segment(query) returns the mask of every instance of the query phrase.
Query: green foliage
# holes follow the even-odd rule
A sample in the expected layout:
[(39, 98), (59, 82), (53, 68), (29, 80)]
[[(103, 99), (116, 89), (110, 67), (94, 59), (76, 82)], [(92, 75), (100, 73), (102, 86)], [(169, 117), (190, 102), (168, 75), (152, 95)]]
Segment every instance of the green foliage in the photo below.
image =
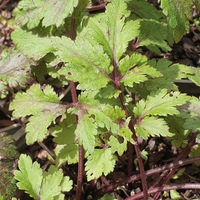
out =
[(159, 0), (161, 3), (161, 8), (163, 9), (163, 13), (167, 16), (169, 26), (172, 28), (173, 34), (175, 41), (179, 41), (186, 31), (189, 30), (189, 23), (188, 19), (191, 20), (192, 20), (192, 14), (193, 0), (176, 0), (172, 1), (168, 0)]
[[(103, 48), (99, 45), (95, 44), (93, 47), (93, 41), (89, 41), (82, 37), (77, 37), (76, 43), (69, 38), (63, 36), (62, 38), (57, 37), (51, 39), (54, 46), (56, 50), (55, 54), (58, 55), (63, 62), (67, 62), (66, 67), (59, 70), (58, 73), (63, 76), (68, 80), (73, 80), (71, 81), (79, 82), (78, 89), (84, 90), (91, 89), (99, 89), (106, 86), (110, 79), (108, 75), (111, 73), (113, 68), (110, 65), (110, 61), (107, 55), (103, 53)], [(91, 86), (91, 82), (95, 82), (95, 84)], [(66, 52), (65, 49), (72, 49)]]
[(117, 199), (113, 197), (110, 195), (106, 194), (100, 199), (103, 200), (115, 200)]
[[(57, 117), (62, 116), (64, 117), (65, 108), (66, 106), (60, 104), (59, 105), (60, 101), (55, 92), (54, 92), (52, 87), (48, 85), (42, 90), (38, 84), (35, 84), (30, 87), (26, 92), (17, 94), (14, 101), (10, 104), (10, 109), (14, 109), (13, 116), (16, 117), (21, 117), (30, 116), (29, 121), (30, 121), (27, 125), (26, 129), (27, 131), (26, 140), (27, 144), (32, 144), (37, 141), (43, 141), (43, 140), (48, 134), (47, 128), (55, 121)], [(40, 124), (40, 126), (37, 125)]]
[(95, 149), (93, 153), (94, 154), (92, 154), (88, 156), (88, 160), (85, 165), (87, 166), (85, 168), (87, 172), (87, 180), (89, 181), (95, 179), (96, 177), (100, 177), (102, 174), (107, 175), (108, 173), (113, 171), (115, 164), (116, 160), (116, 156), (114, 155), (113, 154), (111, 148), (106, 148), (108, 149)]
[[(49, 38), (47, 37), (41, 37), (37, 35), (32, 32), (21, 29), (16, 29), (12, 34), (13, 41), (21, 52), (25, 55), (36, 60), (38, 60), (47, 54), (47, 53), (52, 51), (53, 50), (51, 42)], [(33, 48), (34, 45), (37, 48)]]
[(54, 25), (58, 27), (63, 23), (64, 19), (68, 17), (73, 11), (74, 7), (78, 5), (78, 0), (65, 1), (63, 0), (58, 1), (54, 0), (44, 0), (46, 1), (38, 0), (25, 0), (20, 2), (17, 8), (14, 13), (16, 17), (16, 24), (22, 26), (26, 24), (27, 24), (28, 29), (32, 29), (38, 26), (42, 20), (42, 26), (46, 27), (49, 26)]
[(0, 97), (1, 99), (6, 97), (7, 95), (9, 90), (19, 88), (23, 88), (26, 86), (27, 82), (31, 81), (32, 77), (31, 76), (31, 70), (30, 66), (35, 64), (35, 62), (29, 58), (25, 57), (22, 53), (18, 51), (14, 51), (13, 49), (5, 50), (4, 51), (1, 56), (0, 65)]
[(57, 168), (53, 166), (51, 166), (48, 170), (48, 172), (42, 172), (42, 170), (37, 162), (32, 163), (31, 159), (30, 157), (23, 154), (21, 154), (19, 160), (18, 165), (19, 163), (19, 170), (14, 171), (15, 179), (19, 181), (17, 184), (18, 188), (22, 190), (25, 190), (32, 198), (37, 199), (46, 200), (59, 198), (60, 199), (64, 199), (64, 195), (60, 192), (66, 192), (71, 190), (72, 186), (72, 182), (68, 177), (64, 177), (62, 171)]
[[(179, 80), (185, 78), (192, 80), (195, 84), (199, 85), (200, 70), (179, 64), (173, 64), (165, 59), (149, 60), (145, 54), (144, 49), (157, 54), (169, 51), (174, 41), (179, 41), (189, 28), (189, 19), (191, 19), (193, 1), (180, 0), (170, 1), (160, 0), (162, 10), (158, 10), (146, 1), (114, 0), (107, 4), (105, 11), (99, 14), (88, 14), (87, 9), (88, 0), (44, 0), (21, 0), (14, 12), (16, 29), (12, 33), (12, 38), (17, 50), (10, 54), (5, 54), (0, 64), (0, 80), (1, 98), (5, 97), (13, 87), (17, 89), (10, 106), (13, 118), (23, 117), (28, 119), (26, 126), (26, 142), (29, 146), (35, 142), (42, 142), (48, 135), (52, 136), (56, 145), (54, 152), (56, 156), (54, 164), (46, 172), (42, 170), (37, 162), (32, 163), (31, 158), (21, 154), (19, 161), (19, 170), (15, 170), (15, 178), (19, 189), (24, 190), (34, 199), (64, 199), (64, 192), (68, 192), (72, 187), (72, 183), (68, 177), (64, 177), (60, 168), (66, 163), (69, 165), (84, 162), (80, 158), (80, 146), (84, 149), (84, 161), (87, 181), (97, 179), (103, 175), (107, 175), (114, 170), (119, 157), (125, 154), (128, 144), (138, 146), (136, 136), (145, 139), (161, 136), (169, 140), (178, 147), (185, 145), (185, 140), (191, 131), (199, 131), (199, 101), (179, 92), (173, 80)], [(69, 82), (72, 96), (72, 101), (59, 96), (60, 91), (64, 94)], [(138, 160), (142, 155), (146, 160), (148, 156), (144, 150), (141, 155), (136, 155)], [(29, 81), (31, 77), (34, 83), (30, 87)], [(103, 198), (113, 199), (114, 198), (105, 196)], [(183, 128), (179, 123), (184, 123)], [(72, 87), (76, 85), (76, 90)], [(23, 88), (23, 92), (18, 90)], [(79, 175), (84, 173), (79, 171)]]

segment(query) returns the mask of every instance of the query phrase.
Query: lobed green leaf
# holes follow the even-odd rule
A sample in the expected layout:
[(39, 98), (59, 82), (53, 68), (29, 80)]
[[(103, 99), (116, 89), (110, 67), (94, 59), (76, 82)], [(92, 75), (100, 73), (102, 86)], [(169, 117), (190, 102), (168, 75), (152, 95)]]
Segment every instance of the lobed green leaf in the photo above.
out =
[(37, 162), (32, 163), (31, 159), (30, 157), (25, 155), (26, 154), (21, 154), (19, 159), (18, 164), (19, 170), (14, 171), (15, 179), (19, 181), (17, 184), (18, 188), (21, 190), (25, 190), (30, 196), (31, 197), (35, 199), (39, 199), (40, 189), (42, 182), (42, 170)]
[(158, 21), (150, 19), (141, 19), (140, 21), (139, 19), (140, 26), (139, 30), (138, 28), (139, 33), (138, 37), (140, 42), (139, 46), (143, 46), (147, 47), (150, 51), (159, 54), (161, 53), (160, 49), (161, 49), (166, 52), (171, 50), (166, 41), (168, 37), (168, 33), (167, 29), (168, 29), (167, 25)]
[(15, 24), (19, 26), (23, 26), (26, 24), (29, 29), (31, 29), (38, 26), (43, 16), (42, 12), (42, 6), (44, 2), (43, 0), (21, 0), (18, 5), (15, 9), (13, 14), (15, 17)]
[[(47, 172), (42, 172), (42, 170), (37, 162), (32, 163), (32, 161), (30, 157), (25, 155), (26, 154), (21, 154), (19, 160), (18, 165), (19, 163), (19, 170), (14, 171), (15, 179), (19, 181), (17, 184), (18, 188), (22, 190), (25, 190), (30, 196), (31, 197), (35, 199), (48, 200), (52, 200), (59, 196), (59, 200), (64, 200), (64, 195), (61, 194), (61, 190), (64, 191), (69, 191), (72, 187), (72, 181), (68, 179), (70, 178), (68, 177), (63, 177), (63, 174), (61, 170), (60, 170), (56, 167), (52, 165), (49, 168)], [(65, 186), (62, 184), (66, 184)]]
[(95, 135), (97, 135), (97, 127), (92, 118), (85, 114), (81, 111), (78, 111), (78, 122), (77, 127), (75, 131), (76, 136), (79, 140), (80, 144), (82, 144), (85, 150), (89, 152), (89, 153), (93, 153), (94, 152), (95, 142)]
[(93, 89), (99, 89), (106, 86), (110, 79), (109, 75), (113, 69), (111, 65), (107, 55), (103, 51), (102, 47), (96, 43), (95, 45), (91, 43), (92, 42), (84, 39), (86, 38), (78, 37), (78, 35), (75, 42), (70, 39), (66, 37), (59, 38), (55, 37), (51, 38), (53, 44), (56, 49), (55, 55), (59, 56), (63, 62), (67, 62), (66, 66), (59, 70), (59, 74), (65, 76), (67, 80), (71, 80), (75, 82), (79, 82), (77, 88), (82, 90)]
[(169, 132), (169, 128), (164, 119), (159, 118), (155, 117), (150, 117), (146, 116), (148, 117), (143, 118), (143, 120), (139, 122), (137, 122), (135, 126), (136, 130), (136, 135), (141, 137), (146, 140), (148, 139), (148, 137), (152, 136), (152, 137), (156, 136), (171, 137), (174, 135), (173, 133)]
[(59, 195), (61, 192), (61, 183), (63, 178), (63, 174), (61, 170), (60, 170), (54, 166), (50, 166), (50, 169), (49, 167), (48, 172), (44, 172), (44, 176), (42, 182), (40, 194), (40, 199), (43, 200), (53, 200), (55, 196)]
[[(48, 126), (53, 122), (54, 122), (57, 117), (64, 114), (65, 110), (65, 106), (62, 106), (59, 99), (51, 86), (47, 86), (42, 90), (41, 91), (40, 85), (36, 84), (30, 87), (26, 92), (22, 93), (17, 93), (13, 101), (10, 105), (10, 109), (13, 110), (13, 115), (15, 118), (24, 117), (31, 115), (32, 115), (29, 120), (29, 122), (26, 128), (27, 132), (26, 138), (27, 144), (32, 144), (37, 141), (41, 142), (46, 136), (48, 132), (47, 131)], [(40, 126), (37, 125), (40, 124)]]
[(127, 150), (127, 141), (124, 139), (123, 141), (119, 141), (119, 138), (117, 138), (112, 135), (111, 135), (109, 139), (109, 144), (111, 147), (113, 153), (117, 152), (119, 156), (122, 156), (125, 151)]
[(116, 160), (116, 156), (114, 156), (111, 149), (109, 148), (105, 149), (95, 149), (93, 153), (94, 154), (92, 154), (88, 156), (88, 160), (86, 161), (85, 166), (87, 178), (88, 181), (98, 178), (102, 175), (104, 174), (106, 177), (106, 175), (114, 170), (114, 168)]
[(55, 150), (57, 156), (56, 159), (56, 166), (60, 167), (63, 164), (67, 162), (69, 164), (76, 164), (78, 161), (78, 144), (69, 144), (65, 145), (57, 145), (56, 149)]
[(151, 4), (145, 0), (135, 1), (129, 0), (125, 0), (126, 4), (127, 2), (128, 7), (131, 11), (131, 17), (134, 16), (134, 18), (149, 19), (157, 20), (158, 21), (163, 17), (161, 13), (160, 13), (158, 9), (157, 10), (153, 4)]
[(47, 37), (42, 37), (33, 33), (33, 32), (28, 31), (18, 28), (12, 32), (11, 37), (13, 41), (17, 47), (22, 53), (30, 58), (32, 58), (37, 61), (38, 60), (45, 56), (48, 53), (53, 51), (54, 49), (52, 46), (50, 38), (46, 36)]
[(191, 131), (196, 132), (200, 130), (200, 117), (199, 119), (200, 113), (200, 103), (199, 99), (195, 98), (193, 98), (184, 105), (179, 108), (181, 112), (183, 112), (181, 116), (185, 119), (185, 122), (183, 127), (187, 130), (193, 130)]
[(134, 112), (135, 116), (139, 117), (150, 116), (152, 115), (157, 116), (155, 115), (164, 116), (178, 114), (179, 114), (179, 110), (176, 107), (184, 104), (190, 99), (190, 97), (184, 94), (180, 94), (179, 92), (175, 92), (167, 93), (167, 90), (163, 89), (164, 90), (160, 90), (155, 93), (153, 93), (149, 96), (148, 96), (146, 101), (143, 99), (139, 101), (134, 109)]
[(159, 0), (161, 4), (161, 8), (163, 9), (163, 13), (167, 16), (168, 22), (171, 27), (172, 28), (175, 41), (178, 42), (186, 32), (187, 31), (189, 30), (189, 20), (192, 20), (192, 12), (193, 0), (172, 0), (174, 1), (168, 0)]
[(156, 70), (160, 72), (163, 75), (157, 78), (151, 79), (150, 79), (144, 83), (145, 88), (149, 91), (155, 91), (164, 88), (168, 90), (169, 91), (178, 91), (178, 88), (174, 81), (177, 80), (179, 80), (183, 78), (187, 78), (191, 77), (191, 80), (194, 76), (195, 77), (191, 67), (186, 66), (181, 64), (172, 64), (172, 62), (165, 59), (159, 59), (157, 63), (155, 60), (156, 59), (153, 59), (149, 61), (149, 65), (156, 68)]
[[(122, 56), (126, 50), (128, 46), (128, 42), (132, 40), (136, 35), (134, 31), (137, 30), (138, 24), (133, 21), (131, 21), (125, 22), (126, 18), (130, 15), (130, 11), (127, 10), (127, 7), (126, 2), (125, 4), (123, 0), (119, 0), (117, 1), (113, 1), (106, 6), (106, 8), (105, 15), (98, 15), (93, 18), (89, 20), (89, 33), (90, 33), (92, 37), (94, 37), (96, 41), (103, 46), (105, 52), (109, 55), (110, 59), (117, 63)], [(115, 12), (112, 11), (114, 10)]]
[(74, 9), (77, 5), (78, 4), (78, 0), (67, 0), (69, 1), (61, 0), (58, 1), (54, 0), (43, 0), (45, 1), (39, 0), (22, 0), (16, 8), (14, 13), (16, 24), (22, 26), (26, 24), (27, 24), (28, 29), (32, 29), (38, 26), (42, 20), (42, 25), (46, 27), (49, 26), (54, 25), (58, 27), (63, 24), (65, 19), (71, 14), (73, 13)]
[(30, 66), (35, 64), (36, 63), (32, 60), (28, 58), (18, 51), (12, 49), (7, 51), (5, 49), (3, 53), (2, 52), (0, 63), (0, 85), (1, 90), (0, 95), (2, 99), (9, 89), (25, 87), (24, 86), (32, 79), (31, 74), (31, 70)]

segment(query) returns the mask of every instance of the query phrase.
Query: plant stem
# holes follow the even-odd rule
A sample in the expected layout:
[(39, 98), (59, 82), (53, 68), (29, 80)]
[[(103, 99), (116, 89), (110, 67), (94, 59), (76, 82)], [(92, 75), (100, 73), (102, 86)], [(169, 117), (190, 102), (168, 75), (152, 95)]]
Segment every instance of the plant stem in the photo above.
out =
[[(147, 190), (148, 190), (147, 185), (145, 172), (144, 168), (143, 161), (140, 155), (141, 153), (138, 143), (137, 136), (136, 137), (134, 126), (132, 121), (130, 121), (129, 126), (129, 127), (132, 132), (132, 137), (134, 141), (134, 146), (137, 157), (139, 169), (141, 176), (142, 187), (143, 189), (144, 195), (144, 199), (148, 199), (148, 195)], [(130, 177), (132, 172), (133, 156), (133, 147), (131, 143), (129, 143), (128, 146), (128, 176)], [(128, 110), (126, 106), (125, 106), (123, 102), (123, 97), (121, 93), (120, 96), (119, 96), (122, 107), (124, 109), (126, 116), (127, 119), (129, 116)]]
[[(168, 170), (165, 170), (161, 175), (159, 179), (152, 185), (150, 189), (155, 187), (156, 186), (166, 184), (171, 178), (175, 172), (176, 172), (177, 168), (173, 168), (168, 174)], [(193, 145), (195, 144), (196, 134), (192, 134), (189, 141), (187, 146), (185, 147), (181, 153), (175, 160), (175, 162), (186, 158), (190, 152)], [(154, 196), (154, 200), (155, 200), (159, 199), (161, 192), (157, 192)], [(163, 179), (164, 177), (164, 181)]]
[[(178, 190), (182, 189), (180, 190), (187, 189), (194, 189), (199, 190), (200, 188), (200, 183), (193, 183), (195, 184), (187, 183), (183, 183), (185, 184), (169, 185), (163, 186), (154, 188), (149, 190), (148, 193), (148, 195), (158, 192), (173, 190)], [(135, 200), (144, 199), (144, 197), (143, 192), (136, 194), (133, 196), (127, 198), (124, 200)]]
[[(78, 150), (79, 156), (78, 169), (77, 186), (76, 195), (75, 200), (79, 200), (81, 199), (81, 195), (83, 180), (84, 163), (83, 161), (84, 159), (84, 151), (82, 146), (80, 145), (79, 144)], [(75, 83), (71, 81), (70, 84), (71, 94), (73, 103), (76, 104), (78, 103), (78, 101), (76, 89)], [(77, 120), (78, 122), (78, 119)]]
[(148, 198), (148, 189), (147, 185), (146, 176), (144, 168), (143, 161), (141, 157), (141, 152), (138, 144), (137, 137), (135, 133), (134, 127), (132, 123), (130, 123), (130, 128), (133, 134), (133, 136), (132, 136), (135, 143), (134, 146), (136, 152), (138, 163), (139, 169), (141, 176), (142, 187), (144, 195), (144, 200), (147, 200)]
[(78, 170), (77, 185), (76, 195), (75, 200), (79, 200), (81, 199), (81, 195), (83, 180), (83, 176), (84, 166), (83, 162), (84, 158), (84, 153), (83, 153), (84, 151), (82, 146), (80, 144), (78, 148), (79, 155)]
[[(130, 121), (129, 126), (129, 127), (132, 132), (132, 137), (134, 141), (134, 146), (137, 157), (139, 169), (141, 176), (142, 187), (144, 194), (144, 199), (148, 199), (148, 195), (147, 190), (148, 190), (147, 185), (145, 172), (144, 168), (143, 161), (140, 155), (141, 153), (138, 143), (137, 136), (136, 137), (134, 126), (132, 121)], [(128, 146), (128, 176), (130, 177), (132, 172), (133, 156), (133, 147), (131, 143), (129, 143)], [(129, 117), (129, 113), (127, 107), (124, 105), (123, 100), (123, 95), (121, 94), (120, 93), (119, 97), (123, 110), (125, 111), (126, 117), (127, 118)], [(118, 89), (122, 89), (120, 88), (118, 88), (118, 84), (116, 84), (116, 88)], [(117, 76), (118, 72), (116, 69), (116, 75), (114, 76)], [(118, 81), (117, 79), (116, 81)]]
[[(160, 167), (146, 171), (145, 174), (146, 176), (150, 176), (156, 174), (157, 174), (165, 170), (173, 169), (176, 168), (193, 163), (200, 161), (200, 156), (197, 157), (189, 158), (182, 160), (177, 161), (169, 164), (164, 165), (161, 167)], [(128, 178), (108, 186), (102, 188), (94, 192), (95, 196), (100, 196), (108, 192), (111, 192), (119, 186), (125, 185), (131, 182), (134, 182), (140, 179), (141, 178), (141, 174), (136, 174), (138, 175), (134, 175)]]

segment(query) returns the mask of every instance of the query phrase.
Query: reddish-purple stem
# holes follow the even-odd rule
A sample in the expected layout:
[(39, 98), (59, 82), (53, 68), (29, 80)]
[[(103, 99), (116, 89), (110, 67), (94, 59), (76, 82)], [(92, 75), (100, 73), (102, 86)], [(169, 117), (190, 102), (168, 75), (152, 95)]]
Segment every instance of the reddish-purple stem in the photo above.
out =
[[(200, 156), (197, 157), (184, 159), (185, 160), (181, 160), (168, 164), (164, 165), (161, 167), (149, 170), (144, 173), (146, 174), (144, 175), (149, 176), (163, 172), (165, 170), (167, 170), (176, 168), (177, 169), (179, 167), (200, 161)], [(119, 186), (125, 185), (129, 183), (134, 182), (140, 179), (141, 178), (141, 174), (136, 174), (138, 175), (134, 175), (116, 183), (113, 183), (113, 184), (102, 188), (94, 192), (95, 196), (101, 196), (106, 193), (111, 192)]]
[[(78, 149), (78, 157), (79, 161), (78, 164), (78, 168), (77, 187), (75, 200), (80, 200), (81, 198), (81, 194), (83, 182), (84, 163), (84, 150), (82, 146), (82, 145), (79, 144)], [(69, 36), (72, 40), (75, 40), (76, 36), (76, 20), (75, 16), (76, 8), (72, 16), (71, 27), (70, 31)], [(77, 93), (76, 90), (76, 86), (74, 82), (72, 80), (70, 83), (70, 89), (73, 103), (76, 104), (78, 103)], [(78, 124), (78, 120), (77, 118), (77, 122)]]
[[(169, 185), (158, 187), (151, 189), (148, 190), (148, 195), (155, 194), (153, 193), (159, 192), (173, 190), (178, 190), (182, 189), (180, 190), (187, 189), (194, 189), (199, 190), (200, 188), (200, 183), (196, 183), (192, 184), (191, 183), (187, 183), (185, 184)], [(144, 199), (144, 197), (142, 196), (144, 196), (142, 192), (137, 194), (136, 194), (133, 196), (127, 198), (124, 200), (135, 200)]]
[[(137, 157), (138, 164), (141, 176), (142, 187), (144, 194), (144, 199), (148, 199), (148, 196), (147, 189), (148, 191), (146, 178), (143, 162), (143, 161), (141, 157), (141, 152), (138, 143), (137, 137), (135, 133), (134, 126), (132, 121), (130, 121), (129, 126), (132, 132), (132, 137), (134, 141), (134, 146)], [(133, 148), (131, 143), (129, 143), (128, 146), (128, 176), (131, 176), (132, 171), (133, 157)], [(122, 107), (124, 109), (127, 119), (129, 116), (128, 109), (126, 107), (123, 102), (123, 97), (121, 93), (120, 96), (119, 96)]]
[(143, 161), (141, 157), (141, 153), (138, 143), (137, 137), (135, 133), (134, 127), (132, 123), (130, 123), (130, 128), (133, 134), (133, 136), (132, 136), (135, 143), (134, 146), (136, 152), (138, 164), (141, 177), (142, 187), (144, 195), (144, 200), (147, 200), (148, 198), (148, 189), (147, 185), (146, 176), (144, 168)]
[[(79, 200), (81, 199), (81, 195), (83, 180), (84, 164), (83, 159), (84, 161), (84, 151), (82, 146), (80, 145), (79, 144), (78, 150), (79, 156), (78, 169), (77, 186), (76, 195), (75, 200)], [(76, 104), (78, 103), (78, 101), (76, 89), (75, 83), (71, 81), (70, 84), (71, 94), (73, 103)]]
[(83, 182), (83, 176), (84, 166), (83, 162), (84, 158), (84, 151), (82, 146), (80, 144), (78, 148), (79, 155), (78, 170), (77, 185), (76, 195), (75, 200), (80, 200), (81, 198), (81, 194)]
[[(154, 183), (150, 189), (155, 187), (156, 186), (166, 184), (171, 178), (174, 174), (176, 172), (177, 168), (173, 168), (168, 174), (168, 170), (165, 170), (161, 175), (159, 179)], [(190, 135), (190, 139), (188, 143), (187, 147), (185, 147), (181, 153), (175, 160), (175, 162), (186, 158), (190, 152), (193, 145), (194, 145), (196, 137), (196, 133), (195, 135), (194, 133)], [(161, 192), (157, 192), (154, 196), (154, 200), (158, 200), (160, 196)]]

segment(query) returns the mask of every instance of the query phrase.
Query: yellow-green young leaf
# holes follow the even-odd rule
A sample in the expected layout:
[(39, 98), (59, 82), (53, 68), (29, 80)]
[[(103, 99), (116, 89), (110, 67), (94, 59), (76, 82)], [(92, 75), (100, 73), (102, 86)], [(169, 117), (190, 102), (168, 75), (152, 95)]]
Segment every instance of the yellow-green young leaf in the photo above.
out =
[(182, 199), (182, 195), (178, 194), (180, 193), (175, 190), (170, 190), (170, 196), (172, 200)]
[(79, 140), (80, 142), (83, 146), (86, 151), (90, 153), (93, 153), (95, 145), (95, 135), (97, 135), (97, 128), (96, 124), (95, 124), (93, 119), (86, 114), (82, 113), (85, 111), (78, 111), (78, 122), (77, 127), (75, 131), (76, 136)]
[(133, 21), (131, 21), (125, 22), (126, 18), (130, 15), (130, 11), (127, 10), (127, 6), (124, 0), (115, 0), (108, 4), (106, 7), (105, 16), (104, 14), (97, 16), (96, 16), (89, 21), (89, 34), (91, 34), (91, 36), (95, 38), (98, 43), (103, 45), (104, 50), (109, 56), (111, 60), (115, 60), (116, 63), (119, 60), (126, 50), (128, 46), (128, 42), (135, 38), (137, 35), (134, 31), (138, 28), (138, 24)]
[(130, 118), (125, 119), (127, 120), (122, 120), (119, 122), (120, 128), (120, 130), (118, 134), (124, 138), (126, 140), (132, 143), (134, 143), (132, 136), (133, 133), (132, 132), (129, 128), (129, 126)]
[(31, 159), (30, 157), (25, 155), (26, 154), (21, 154), (21, 155), (18, 162), (19, 170), (14, 171), (15, 179), (20, 182), (18, 182), (17, 185), (20, 190), (25, 190), (30, 196), (31, 197), (35, 199), (39, 199), (40, 195), (40, 191), (42, 182), (42, 170), (37, 162), (32, 163)]
[(189, 30), (189, 20), (192, 20), (193, 14), (193, 7), (192, 9), (193, 4), (193, 0), (172, 0), (174, 1), (168, 0), (159, 0), (161, 3), (161, 8), (163, 9), (163, 13), (167, 16), (168, 22), (171, 27), (172, 28), (175, 41), (178, 42), (186, 32), (187, 31)]
[(32, 144), (37, 141), (41, 142), (46, 136), (47, 134), (47, 129), (50, 124), (55, 121), (55, 119), (59, 116), (64, 114), (66, 108), (65, 106), (60, 104), (60, 101), (55, 92), (54, 92), (52, 87), (47, 85), (43, 90), (41, 89), (39, 84), (35, 84), (30, 87), (26, 92), (21, 93), (17, 93), (13, 101), (10, 105), (10, 110), (14, 110), (13, 113), (13, 117), (17, 118), (32, 115), (29, 120), (29, 122), (27, 125), (27, 134), (26, 138), (27, 144)]
[[(125, 151), (127, 150), (127, 141), (123, 138), (118, 138), (118, 139), (112, 135), (111, 135), (109, 139), (109, 144), (111, 147), (113, 153), (117, 152), (119, 156), (122, 156)], [(119, 141), (120, 140), (122, 141)]]
[(30, 145), (37, 141), (40, 142), (42, 142), (48, 135), (48, 131), (47, 129), (50, 125), (55, 119), (55, 114), (42, 112), (42, 113), (36, 115), (29, 118), (29, 121), (26, 126), (26, 142), (29, 146)]
[(125, 118), (125, 114), (123, 110), (119, 107), (113, 107), (109, 105), (101, 105), (95, 108), (89, 108), (88, 111), (91, 116), (94, 115), (95, 117), (95, 121), (98, 126), (102, 128), (104, 127), (109, 131), (110, 131), (115, 134), (117, 134), (119, 133), (119, 129), (118, 120), (124, 119)]
[(135, 53), (130, 56), (127, 55), (127, 56), (120, 60), (119, 65), (119, 69), (121, 73), (122, 77), (121, 82), (125, 84), (124, 85), (132, 87), (135, 84), (133, 83), (138, 83), (147, 81), (149, 79), (160, 77), (162, 76), (162, 74), (154, 68), (148, 65), (146, 56), (136, 53)]
[(65, 119), (58, 125), (55, 126), (51, 128), (50, 129), (49, 131), (52, 136), (54, 137), (53, 140), (56, 144), (63, 145), (74, 144), (75, 142), (75, 134), (74, 132), (76, 128), (76, 119), (75, 115), (67, 115)]
[(48, 53), (53, 51), (54, 49), (49, 38), (50, 37), (42, 37), (32, 33), (33, 32), (28, 32), (25, 30), (19, 28), (17, 29), (16, 29), (12, 32), (11, 37), (13, 41), (17, 47), (22, 53), (30, 58), (33, 58), (34, 60), (38, 60), (43, 57)]
[(152, 115), (157, 116), (155, 115), (164, 116), (178, 114), (179, 114), (179, 109), (178, 111), (177, 106), (179, 106), (185, 104), (189, 99), (190, 101), (190, 97), (185, 94), (181, 94), (180, 92), (172, 92), (168, 93), (167, 90), (163, 89), (164, 90), (159, 90), (156, 92), (148, 96), (146, 100), (143, 99), (139, 101), (134, 109), (134, 115), (141, 118), (145, 116), (150, 116)]
[(119, 65), (120, 66), (118, 66), (122, 76), (126, 75), (126, 73), (127, 73), (137, 66), (142, 66), (147, 65), (147, 57), (141, 54), (137, 53), (133, 53), (131, 56), (127, 55), (122, 59), (120, 60)]
[(80, 83), (76, 88), (83, 90), (95, 89), (99, 89), (105, 87), (110, 80), (109, 74), (112, 72), (113, 68), (110, 64), (110, 61), (107, 55), (103, 52), (103, 48), (94, 41), (86, 40), (84, 36), (82, 39), (81, 35), (77, 37), (75, 42), (66, 37), (58, 38), (60, 37), (52, 37), (51, 39), (53, 45), (57, 51), (54, 54), (60, 57), (62, 61), (67, 63), (65, 67), (64, 67), (59, 70), (59, 74), (63, 76), (68, 80), (70, 80)]
[(158, 136), (169, 137), (173, 136), (173, 134), (169, 132), (169, 128), (164, 119), (153, 117), (144, 117), (140, 122), (136, 122), (135, 129), (136, 127), (136, 135), (141, 137), (142, 138), (146, 140), (149, 138), (147, 137), (153, 136), (151, 137)]
[(182, 176), (183, 176), (186, 169), (187, 168), (180, 168), (172, 177), (172, 179), (176, 180)]
[(62, 171), (57, 168), (54, 166), (50, 166), (50, 169), (49, 167), (48, 172), (44, 172), (42, 184), (40, 190), (40, 199), (43, 200), (53, 200), (55, 196), (59, 195), (61, 192), (61, 183), (63, 179), (63, 175)]
[[(58, 167), (67, 162), (69, 164), (76, 164), (78, 161), (78, 144), (70, 144), (66, 145), (57, 145), (55, 151), (57, 156), (56, 159), (56, 164)], [(67, 136), (66, 137), (67, 139)]]
[(142, 150), (140, 154), (140, 155), (144, 160), (148, 160), (148, 152), (146, 150)]
[(143, 65), (143, 66), (134, 67), (134, 68), (130, 70), (125, 74), (121, 80), (122, 84), (123, 82), (125, 86), (134, 87), (132, 86), (136, 83), (139, 83), (147, 81), (148, 79), (160, 77), (161, 75), (161, 73), (156, 70), (156, 69), (152, 67), (147, 65)]
[[(65, 177), (63, 177), (63, 174), (61, 170), (60, 170), (56, 167), (52, 165), (49, 167), (48, 172), (42, 172), (42, 170), (37, 162), (32, 163), (31, 159), (30, 157), (25, 155), (26, 154), (21, 154), (18, 164), (19, 164), (19, 170), (14, 171), (15, 179), (19, 181), (17, 185), (19, 189), (24, 190), (34, 199), (47, 200), (52, 200), (56, 197), (61, 194), (61, 188), (64, 186), (60, 186), (65, 182), (66, 183)], [(68, 185), (67, 189), (70, 190), (71, 184), (70, 186), (71, 181), (68, 179), (69, 184)], [(61, 196), (60, 200), (64, 200), (64, 196)]]
[(89, 181), (93, 179), (99, 178), (100, 176), (104, 174), (106, 177), (106, 175), (114, 170), (114, 167), (117, 159), (115, 155), (113, 155), (111, 148), (106, 148), (108, 149), (95, 149), (93, 153), (92, 154), (88, 156), (85, 166), (87, 167), (85, 167), (87, 178), (88, 182)]
[(72, 188), (72, 184), (73, 184), (72, 180), (69, 180), (71, 179), (67, 176), (65, 176), (62, 181), (61, 186), (61, 191), (64, 192), (69, 192)]

